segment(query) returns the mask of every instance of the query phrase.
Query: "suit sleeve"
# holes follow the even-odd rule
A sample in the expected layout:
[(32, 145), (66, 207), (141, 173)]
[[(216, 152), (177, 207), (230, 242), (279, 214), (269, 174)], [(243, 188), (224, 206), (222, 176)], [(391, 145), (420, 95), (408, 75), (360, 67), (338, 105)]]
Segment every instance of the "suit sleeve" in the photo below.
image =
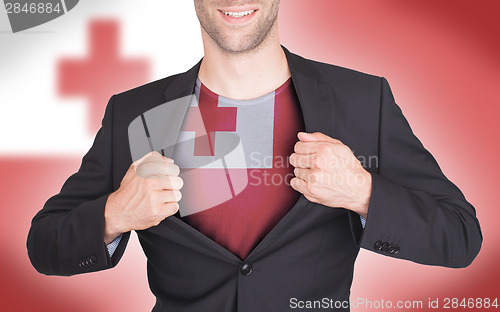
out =
[(468, 203), (459, 189), (445, 177), (434, 158), (423, 146), (413, 133), (401, 111), (394, 101), (388, 82), (382, 77), (381, 82), (381, 91), (378, 170), (372, 173), (372, 192), (365, 228), (361, 236), (360, 247), (397, 258), (410, 260), (418, 263), (451, 267), (467, 267), (479, 252), (482, 242), (481, 230), (472, 205)]
[(106, 269), (115, 266), (123, 254), (130, 233), (126, 233), (122, 238), (118, 247), (111, 259), (104, 242), (104, 209), (108, 196), (113, 190), (112, 165), (112, 121), (114, 97), (108, 103), (102, 125), (97, 134), (91, 148), (83, 158), (79, 171), (69, 177), (58, 194), (50, 198), (39, 212), (33, 218), (27, 241), (28, 254), (31, 262), (35, 269), (41, 273), (49, 275), (71, 275)]

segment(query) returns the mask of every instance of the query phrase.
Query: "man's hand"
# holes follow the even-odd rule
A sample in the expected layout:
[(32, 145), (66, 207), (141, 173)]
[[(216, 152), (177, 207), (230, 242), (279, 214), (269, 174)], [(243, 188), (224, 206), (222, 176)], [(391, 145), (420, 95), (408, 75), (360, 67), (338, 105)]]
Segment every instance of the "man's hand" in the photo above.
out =
[(372, 185), (371, 174), (365, 170), (350, 149), (340, 141), (318, 132), (312, 133), (299, 132), (298, 137), (300, 141), (295, 144), (294, 152), (290, 157), (290, 163), (295, 167), (294, 172), (295, 176), (290, 182), (292, 187), (301, 193), (310, 201), (333, 207), (342, 207), (353, 211), (366, 218)]
[(174, 164), (172, 159), (165, 158), (157, 152), (151, 152), (132, 164), (129, 168), (121, 182), (119, 189), (112, 193), (108, 198), (105, 208), (105, 225), (104, 240), (107, 245), (120, 234), (133, 230), (142, 230), (158, 225), (161, 221), (177, 212), (179, 208), (178, 202), (181, 198), (180, 188), (184, 185), (182, 179), (178, 176), (180, 170), (178, 166)]

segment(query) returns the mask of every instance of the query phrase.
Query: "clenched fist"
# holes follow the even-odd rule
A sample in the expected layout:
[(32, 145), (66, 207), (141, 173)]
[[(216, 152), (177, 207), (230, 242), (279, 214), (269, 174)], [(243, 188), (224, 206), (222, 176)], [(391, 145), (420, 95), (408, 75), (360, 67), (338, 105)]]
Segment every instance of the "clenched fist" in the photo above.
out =
[(371, 174), (364, 169), (349, 147), (345, 145), (340, 141), (318, 132), (314, 133), (305, 133), (301, 132), (297, 135), (300, 141), (295, 144), (294, 152), (290, 157), (290, 163), (295, 167), (294, 171), (295, 177), (290, 181), (292, 188), (300, 192), (310, 201), (333, 207), (342, 207), (354, 211), (366, 219), (371, 192)]
[(173, 160), (165, 157), (155, 151), (149, 153), (138, 160), (131, 165), (122, 180), (119, 188), (108, 197), (105, 208), (105, 225), (104, 240), (107, 245), (120, 234), (133, 230), (143, 230), (158, 225), (161, 221), (177, 212), (179, 208), (178, 202), (181, 198), (180, 190), (183, 184), (182, 180), (179, 176), (180, 170), (178, 166), (174, 164)]

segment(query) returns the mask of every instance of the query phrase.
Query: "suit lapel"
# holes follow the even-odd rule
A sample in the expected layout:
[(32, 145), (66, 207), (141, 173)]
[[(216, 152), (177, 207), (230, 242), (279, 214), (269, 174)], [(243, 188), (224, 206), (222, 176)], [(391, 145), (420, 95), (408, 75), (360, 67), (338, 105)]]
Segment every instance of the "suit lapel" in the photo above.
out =
[(330, 87), (322, 82), (321, 74), (310, 64), (311, 61), (305, 59), (288, 51), (284, 46), (283, 48), (284, 49), (292, 76), (292, 80), (298, 96), (305, 124), (306, 132), (321, 132), (333, 137), (335, 126), (335, 104), (332, 91)]
[(196, 65), (186, 72), (173, 77), (173, 81), (168, 85), (164, 92), (166, 102), (172, 101), (181, 97), (187, 96), (193, 94), (196, 81), (201, 63), (201, 59)]
[[(189, 106), (194, 96), (194, 89), (195, 83), (201, 63), (201, 59), (195, 66), (185, 73), (178, 76), (166, 89), (164, 93), (165, 95), (167, 109), (166, 110), (168, 116), (174, 116), (175, 120), (164, 119), (164, 121), (169, 120), (168, 125), (168, 131), (164, 132), (162, 146), (166, 147), (162, 151), (166, 157), (171, 158), (180, 132), (188, 111)], [(161, 119), (166, 114), (159, 114)], [(160, 128), (164, 128), (161, 125)]]

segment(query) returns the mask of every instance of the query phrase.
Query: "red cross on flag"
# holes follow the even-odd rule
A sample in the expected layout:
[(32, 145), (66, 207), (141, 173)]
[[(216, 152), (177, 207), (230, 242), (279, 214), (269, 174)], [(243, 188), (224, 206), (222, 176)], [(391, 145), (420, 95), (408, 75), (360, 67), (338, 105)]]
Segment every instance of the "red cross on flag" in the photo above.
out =
[[(215, 101), (209, 101), (204, 106), (195, 105), (191, 106), (188, 111), (184, 129), (186, 131), (195, 131), (195, 137), (194, 156), (214, 156), (215, 135), (216, 131), (236, 131), (236, 114), (237, 108), (231, 107), (218, 107), (218, 103)], [(201, 117), (206, 116), (204, 119)]]

